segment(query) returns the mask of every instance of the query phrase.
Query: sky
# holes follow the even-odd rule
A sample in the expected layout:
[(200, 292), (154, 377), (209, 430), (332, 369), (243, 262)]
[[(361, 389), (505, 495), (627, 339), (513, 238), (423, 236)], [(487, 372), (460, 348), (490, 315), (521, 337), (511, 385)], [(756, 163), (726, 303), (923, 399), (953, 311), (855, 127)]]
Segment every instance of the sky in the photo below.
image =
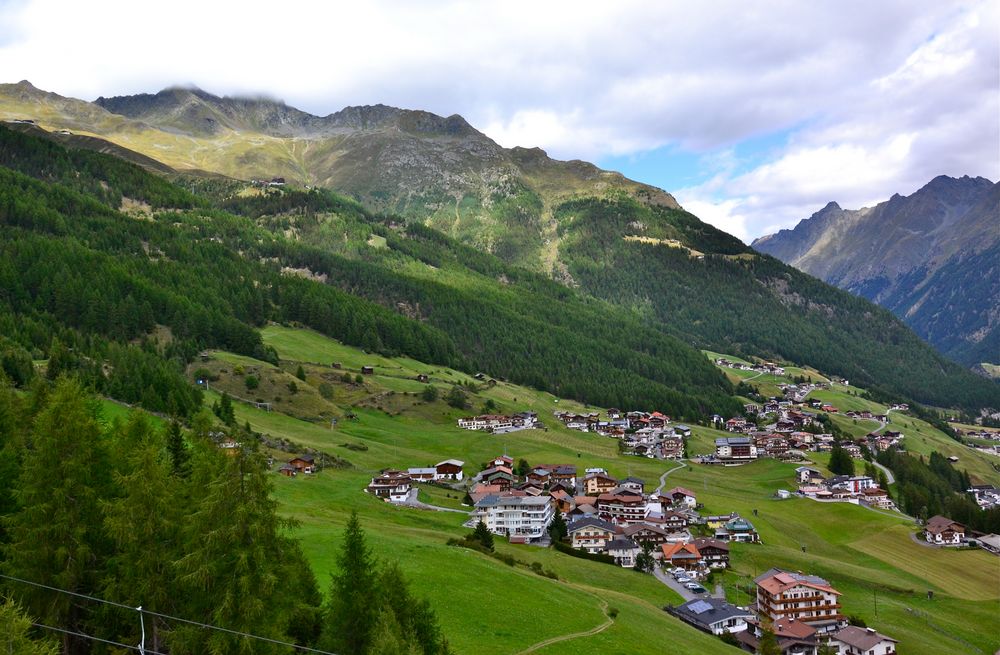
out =
[(685, 208), (745, 241), (794, 225), (833, 200), (848, 208), (868, 207), (897, 193), (910, 194), (937, 175), (1000, 177), (1000, 1), (888, 0), (657, 2), (520, 1), (470, 2), (415, 0), (327, 3), (286, 0), (275, 2), (0, 0), (0, 82), (30, 81), (39, 88), (82, 99), (154, 91), (177, 84), (191, 84), (220, 95), (267, 95), (322, 116), (347, 106), (379, 103), (462, 116), (503, 146), (541, 147), (558, 159), (584, 159), (671, 192)]

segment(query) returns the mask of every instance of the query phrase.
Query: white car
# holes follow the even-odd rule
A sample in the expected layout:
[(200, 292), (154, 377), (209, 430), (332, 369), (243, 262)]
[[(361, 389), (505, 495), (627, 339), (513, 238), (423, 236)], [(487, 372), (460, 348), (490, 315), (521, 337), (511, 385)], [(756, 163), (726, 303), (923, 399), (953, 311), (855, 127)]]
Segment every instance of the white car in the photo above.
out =
[(688, 578), (684, 576), (680, 576), (676, 578), (677, 582), (678, 582), (685, 585), (686, 586), (689, 584), (693, 584), (690, 578)]
[(684, 569), (679, 567), (675, 568), (672, 572), (675, 576), (680, 575), (684, 575), (688, 572)]

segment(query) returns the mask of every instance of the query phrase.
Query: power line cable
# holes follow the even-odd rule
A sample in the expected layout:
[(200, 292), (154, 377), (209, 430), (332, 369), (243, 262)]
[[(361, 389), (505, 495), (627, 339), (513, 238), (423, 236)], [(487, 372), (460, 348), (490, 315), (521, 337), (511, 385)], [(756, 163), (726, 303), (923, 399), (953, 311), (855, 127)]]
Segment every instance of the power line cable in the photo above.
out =
[(72, 631), (67, 629), (47, 625), (39, 623), (31, 623), (32, 626), (69, 635), (76, 637), (83, 638), (111, 645), (130, 649), (140, 651), (148, 655), (167, 655), (147, 649), (141, 650), (139, 646), (131, 645), (105, 639), (79, 632)]
[(337, 655), (331, 652), (320, 650), (279, 640), (261, 636), (182, 618), (145, 609), (141, 609), (120, 603), (76, 592), (71, 591), (21, 578), (0, 573), (0, 578), (9, 580), (52, 591), (69, 595), (84, 599), (93, 601), (132, 611), (137, 611), (151, 616), (176, 621), (203, 628), (254, 639), (279, 645), (287, 646), (298, 650), (323, 655)]

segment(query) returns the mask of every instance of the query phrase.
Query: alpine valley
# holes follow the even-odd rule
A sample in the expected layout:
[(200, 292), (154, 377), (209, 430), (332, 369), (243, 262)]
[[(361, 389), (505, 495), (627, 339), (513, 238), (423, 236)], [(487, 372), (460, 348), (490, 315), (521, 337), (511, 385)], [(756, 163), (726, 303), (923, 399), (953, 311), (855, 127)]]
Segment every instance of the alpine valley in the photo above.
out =
[[(967, 282), (974, 258), (990, 259), (998, 244), (986, 242), (998, 188), (985, 180), (939, 178), (913, 196), (854, 213), (831, 206), (792, 232), (748, 246), (687, 212), (669, 193), (581, 161), (556, 161), (539, 149), (503, 148), (460, 117), (376, 105), (316, 117), (271, 99), (218, 97), (189, 87), (86, 102), (19, 83), (0, 85), (0, 648), (19, 655), (149, 653), (401, 655), (507, 654), (833, 653), (864, 644), (899, 653), (992, 653), (1000, 647), (996, 630), (1000, 463), (991, 415), (1000, 407), (1000, 386), (937, 351), (896, 314), (957, 360), (978, 362), (996, 332), (996, 288)], [(892, 249), (860, 233), (870, 213), (898, 221)], [(822, 246), (833, 239), (893, 263), (863, 268)], [(913, 258), (908, 229), (936, 239), (932, 255)], [(963, 326), (948, 338), (946, 316)]]

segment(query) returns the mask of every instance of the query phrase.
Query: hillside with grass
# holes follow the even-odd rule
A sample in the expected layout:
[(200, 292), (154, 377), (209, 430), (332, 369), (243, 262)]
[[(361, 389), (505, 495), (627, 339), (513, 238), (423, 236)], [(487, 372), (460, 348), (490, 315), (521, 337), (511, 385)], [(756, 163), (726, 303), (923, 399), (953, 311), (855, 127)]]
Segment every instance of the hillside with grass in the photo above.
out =
[[(668, 616), (659, 607), (680, 601), (670, 589), (648, 576), (534, 547), (499, 544), (499, 551), (524, 562), (512, 567), (482, 555), (446, 545), (447, 538), (466, 534), (465, 515), (394, 507), (361, 493), (371, 476), (385, 467), (425, 466), (450, 457), (463, 460), (468, 476), (482, 463), (503, 452), (533, 462), (568, 462), (578, 467), (603, 466), (614, 476), (635, 475), (652, 485), (667, 471), (666, 484), (694, 489), (706, 513), (738, 512), (754, 521), (763, 544), (733, 544), (733, 569), (719, 579), (732, 603), (747, 604), (747, 586), (753, 576), (774, 565), (823, 575), (843, 593), (844, 610), (899, 640), (901, 652), (990, 653), (1000, 644), (982, 628), (990, 622), (1000, 597), (993, 581), (997, 558), (981, 551), (939, 551), (912, 542), (917, 527), (906, 517), (846, 504), (824, 504), (807, 499), (775, 500), (775, 490), (794, 488), (794, 464), (765, 460), (734, 468), (664, 462), (619, 454), (614, 440), (565, 428), (551, 416), (555, 408), (578, 412), (598, 410), (504, 381), (492, 386), (461, 372), (408, 359), (372, 356), (308, 330), (273, 325), (262, 329), (263, 342), (277, 351), (280, 371), (304, 370), (306, 386), (332, 385), (341, 418), (333, 428), (326, 419), (297, 420), (298, 406), (269, 411), (237, 402), (236, 421), (270, 438), (281, 436), (299, 445), (350, 460), (351, 468), (324, 471), (315, 477), (276, 478), (276, 495), (284, 512), (299, 520), (303, 549), (321, 579), (333, 566), (329, 546), (338, 542), (348, 512), (356, 509), (373, 532), (376, 551), (400, 558), (416, 590), (432, 599), (445, 629), (459, 652), (478, 652), (486, 638), (503, 652), (517, 653), (535, 643), (600, 627), (606, 620), (605, 606), (619, 610), (610, 626), (598, 633), (550, 645), (543, 653), (611, 652), (627, 638), (634, 652), (660, 653), (666, 640), (686, 652), (734, 652)], [(495, 436), (456, 428), (456, 418), (487, 406), (498, 412), (537, 411), (546, 428)], [(893, 414), (892, 427), (903, 431), (914, 448), (963, 448), (961, 463), (972, 462), (971, 452), (920, 420)], [(837, 385), (823, 397), (834, 405), (880, 407), (853, 394), (865, 390)], [(460, 492), (426, 485), (420, 493), (425, 503), (460, 508)], [(712, 451), (715, 437), (727, 434), (696, 424), (688, 447), (693, 453)], [(446, 405), (442, 396), (456, 384), (467, 390), (468, 411)], [(996, 482), (1000, 476), (983, 462), (976, 477)], [(813, 465), (825, 473), (828, 454), (809, 453)], [(803, 374), (821, 375), (807, 369), (792, 369), (775, 384)], [(438, 388), (438, 399), (428, 402), (423, 395), (428, 386)], [(364, 365), (375, 369), (359, 384), (354, 381)], [(554, 580), (531, 570), (535, 563), (558, 578)], [(212, 360), (229, 363), (231, 356), (217, 352)], [(297, 395), (290, 403), (307, 405), (311, 401)]]

